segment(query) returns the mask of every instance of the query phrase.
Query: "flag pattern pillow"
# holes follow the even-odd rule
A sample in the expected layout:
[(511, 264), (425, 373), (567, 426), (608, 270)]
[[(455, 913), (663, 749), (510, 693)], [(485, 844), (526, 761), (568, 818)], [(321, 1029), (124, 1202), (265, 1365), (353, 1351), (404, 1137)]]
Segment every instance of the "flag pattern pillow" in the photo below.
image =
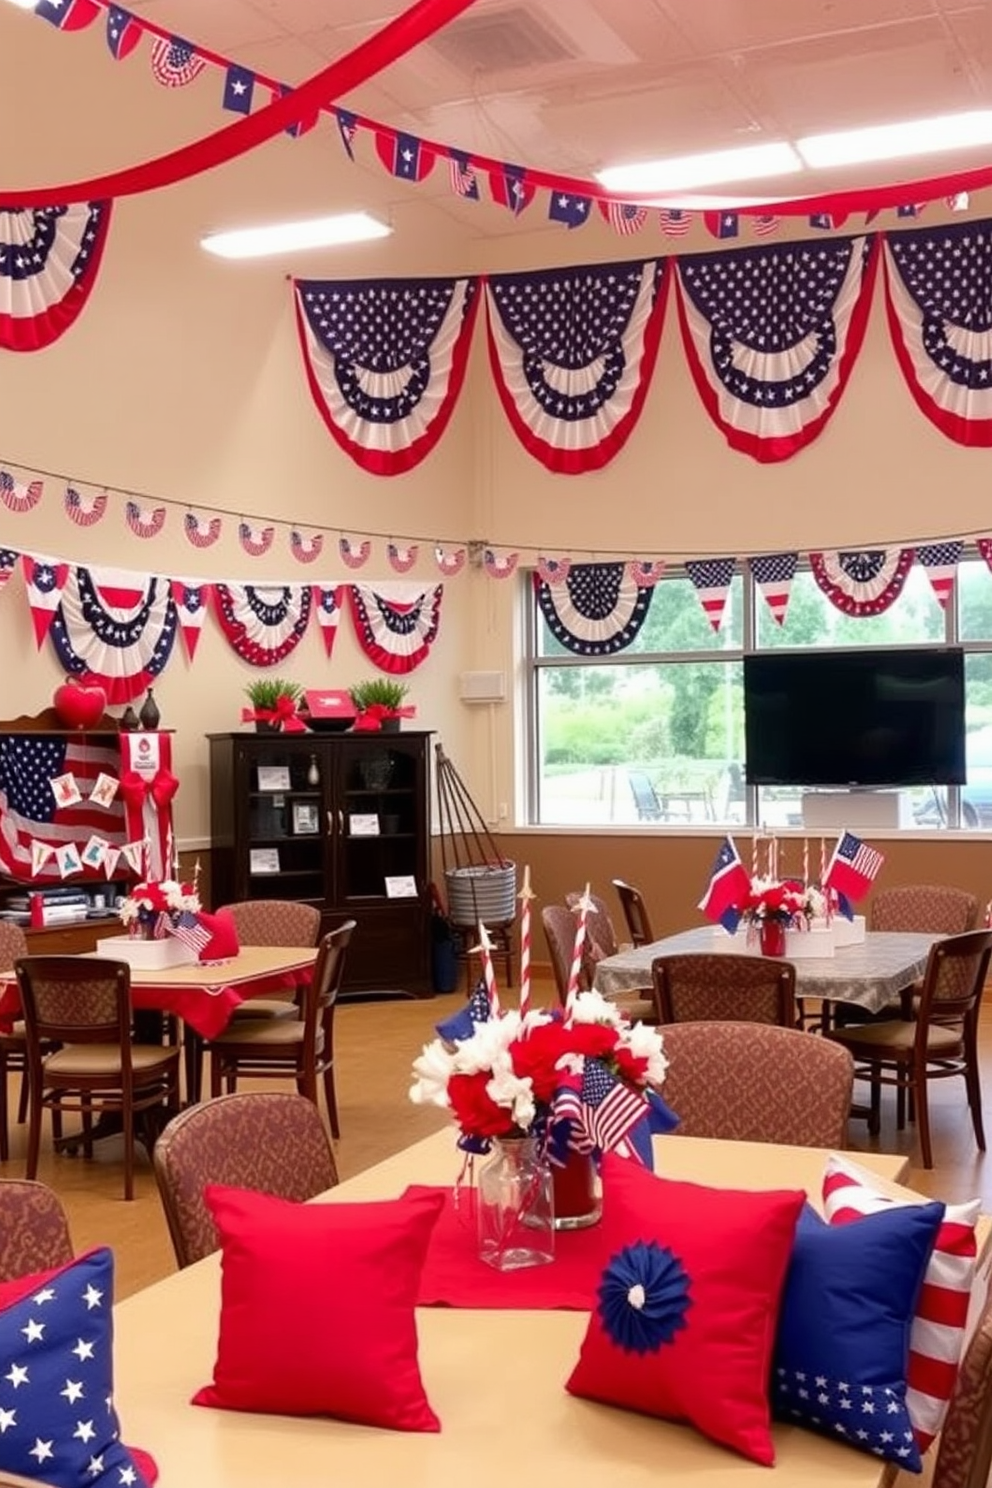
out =
[[(920, 1450), (925, 1451), (941, 1428), (947, 1412), (964, 1349), (970, 1298), (977, 1262), (976, 1225), (981, 1204), (978, 1199), (963, 1204), (947, 1205), (926, 1271), (911, 1328), (906, 1403)], [(870, 1172), (833, 1154), (828, 1160), (823, 1181), (823, 1209), (830, 1224), (844, 1224), (904, 1202), (878, 1190)]]
[(112, 1319), (113, 1287), (113, 1253), (105, 1248), (94, 1251), (59, 1269), (5, 1284), (0, 1292), (0, 1465), (0, 1469), (59, 1488), (76, 1488), (83, 1483), (98, 1488), (148, 1488), (155, 1475), (154, 1465), (141, 1454), (134, 1454), (120, 1441), (119, 1424), (113, 1402)]
[(944, 1215), (943, 1203), (893, 1205), (852, 1225), (829, 1225), (808, 1204), (800, 1215), (779, 1318), (772, 1383), (773, 1410), (780, 1417), (916, 1473), (921, 1470), (920, 1452), (906, 1405), (906, 1370), (911, 1323), (934, 1241)]

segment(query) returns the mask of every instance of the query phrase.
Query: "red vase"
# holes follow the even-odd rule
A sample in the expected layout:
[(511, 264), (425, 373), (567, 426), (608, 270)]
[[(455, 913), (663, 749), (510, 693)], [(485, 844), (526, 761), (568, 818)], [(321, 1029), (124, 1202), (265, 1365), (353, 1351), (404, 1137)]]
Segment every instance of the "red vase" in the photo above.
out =
[(786, 926), (784, 922), (773, 918), (762, 920), (760, 932), (760, 946), (762, 955), (769, 957), (781, 957), (785, 955), (786, 949)]
[(559, 1230), (586, 1228), (596, 1223), (602, 1213), (601, 1188), (591, 1155), (570, 1151), (564, 1167), (552, 1164), (554, 1227)]

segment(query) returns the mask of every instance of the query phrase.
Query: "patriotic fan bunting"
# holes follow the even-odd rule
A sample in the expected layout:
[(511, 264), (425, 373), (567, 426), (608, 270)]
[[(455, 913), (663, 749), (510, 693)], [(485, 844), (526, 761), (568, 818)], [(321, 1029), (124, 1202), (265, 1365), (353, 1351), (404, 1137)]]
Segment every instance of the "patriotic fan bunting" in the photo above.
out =
[(835, 607), (851, 616), (868, 616), (880, 614), (890, 607), (902, 590), (914, 559), (914, 550), (893, 548), (858, 552), (832, 552), (810, 553), (810, 564), (816, 583)]
[(172, 89), (186, 86), (196, 78), (206, 65), (205, 59), (198, 55), (192, 44), (178, 37), (158, 37), (153, 44), (151, 54), (151, 67), (154, 78), (163, 86)]
[(185, 514), (183, 528), (186, 538), (194, 546), (202, 549), (212, 546), (221, 535), (222, 525), (221, 517), (217, 516), (206, 518), (191, 511)]
[(489, 357), (500, 400), (513, 429), (526, 450), (550, 470), (571, 475), (603, 467), (620, 451), (638, 420), (655, 363), (663, 319), (669, 272), (666, 260), (559, 269), (543, 272), (491, 276), (487, 286)]
[(690, 560), (685, 563), (685, 568), (713, 630), (719, 632), (736, 565), (734, 557), (714, 560)]
[(75, 567), (70, 569), (48, 632), (62, 670), (83, 681), (104, 687), (109, 703), (130, 703), (162, 673), (170, 657), (177, 632), (177, 612), (168, 580), (117, 571)]
[(377, 667), (388, 673), (401, 674), (411, 672), (425, 660), (438, 633), (443, 586), (428, 588), (413, 584), (391, 583), (374, 589), (369, 585), (355, 584), (348, 586), (356, 634), (362, 650)]
[(510, 553), (500, 552), (488, 546), (483, 549), (483, 568), (490, 578), (503, 579), (508, 578), (515, 572), (519, 559), (519, 554), (515, 552)]
[(239, 526), (239, 542), (244, 551), (251, 556), (262, 556), (270, 549), (274, 540), (275, 530), (273, 526), (257, 527), (245, 521), (240, 521)]
[(7, 509), (18, 514), (32, 510), (40, 501), (44, 489), (42, 480), (36, 479), (26, 483), (17, 480), (6, 471), (0, 471), (0, 500)]
[(94, 525), (104, 516), (108, 503), (108, 495), (106, 491), (94, 492), (81, 492), (71, 486), (67, 486), (64, 493), (64, 509), (67, 517), (77, 526), (86, 527)]
[(450, 549), (438, 544), (435, 548), (435, 560), (440, 571), (447, 576), (452, 576), (460, 572), (464, 567), (467, 557), (466, 549), (462, 547)]
[(417, 560), (419, 549), (417, 545), (407, 546), (401, 546), (390, 542), (387, 547), (387, 554), (390, 565), (396, 572), (406, 573), (414, 566)]
[(567, 557), (553, 557), (539, 556), (537, 561), (536, 570), (539, 579), (544, 583), (549, 585), (560, 584), (566, 580), (571, 568), (571, 560)]
[(127, 527), (136, 536), (146, 539), (156, 536), (163, 528), (166, 518), (166, 507), (151, 508), (130, 500), (126, 503), (125, 514)]
[(779, 625), (783, 625), (799, 556), (795, 553), (780, 553), (750, 558), (749, 565), (754, 580), (768, 604), (774, 619)]
[(299, 562), (309, 564), (316, 560), (321, 554), (323, 547), (323, 535), (319, 533), (313, 534), (304, 534), (294, 529), (290, 536), (290, 545), (293, 555)]
[(176, 607), (180, 632), (187, 657), (192, 662), (201, 635), (212, 588), (209, 584), (190, 584), (183, 580), (171, 580), (171, 594)]
[(916, 551), (920, 563), (925, 567), (937, 600), (941, 607), (945, 609), (952, 592), (958, 565), (961, 560), (964, 544), (960, 541), (920, 546)]
[(0, 548), (0, 591), (5, 588), (16, 567), (21, 556), (19, 551), (7, 548)]
[(627, 565), (629, 575), (636, 584), (642, 587), (652, 587), (663, 578), (665, 563), (660, 560), (630, 560)]
[(976, 545), (981, 556), (985, 562), (987, 567), (992, 571), (992, 538), (986, 536), (976, 539)]
[(559, 643), (574, 654), (585, 656), (611, 655), (626, 648), (637, 636), (649, 611), (654, 587), (639, 587), (629, 574), (629, 565), (619, 562), (607, 564), (572, 564), (563, 584), (550, 585), (535, 572), (534, 579), (537, 601), (549, 630)]
[(362, 469), (377, 475), (393, 475), (416, 467), (434, 447), (448, 423), (462, 385), (478, 300), (477, 278), (374, 281), (296, 281), (297, 326), (311, 394), (334, 440)]
[(15, 351), (36, 351), (53, 343), (73, 324), (85, 304), (95, 282), (110, 223), (111, 202), (81, 202), (66, 206), (0, 211), (0, 347)]
[(334, 586), (314, 585), (313, 590), (313, 599), (316, 617), (324, 643), (326, 655), (331, 657), (340, 621), (344, 596), (344, 585)]
[(838, 238), (827, 242), (768, 244), (678, 259), (678, 308), (683, 341), (692, 374), (706, 411), (732, 447), (766, 463), (788, 458), (817, 438), (837, 406), (863, 341), (877, 261), (873, 238)]
[(23, 554), (22, 561), (28, 600), (37, 645), (40, 650), (50, 627), (69, 573), (69, 564), (55, 563)]
[(598, 202), (600, 213), (608, 224), (621, 236), (631, 235), (643, 227), (648, 215), (648, 209), (631, 204), (600, 200)]
[(303, 584), (263, 586), (218, 583), (213, 586), (212, 601), (215, 615), (227, 640), (237, 655), (255, 666), (264, 667), (277, 664), (294, 651), (302, 638), (309, 620), (312, 604), (312, 587)]
[(367, 561), (371, 552), (371, 544), (368, 539), (358, 543), (354, 543), (346, 536), (342, 536), (339, 540), (339, 553), (344, 564), (349, 568), (354, 570), (363, 566)]
[(992, 445), (992, 303), (988, 288), (992, 265), (992, 223), (985, 221), (895, 232), (887, 235), (885, 289), (889, 329), (899, 365), (918, 407), (943, 434), (962, 445), (987, 447)]

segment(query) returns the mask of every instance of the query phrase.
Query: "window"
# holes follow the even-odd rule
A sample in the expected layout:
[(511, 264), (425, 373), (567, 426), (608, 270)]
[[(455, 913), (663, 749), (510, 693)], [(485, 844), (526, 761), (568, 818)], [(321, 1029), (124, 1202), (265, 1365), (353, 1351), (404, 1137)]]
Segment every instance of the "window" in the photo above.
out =
[(537, 825), (736, 825), (776, 827), (802, 826), (801, 792), (797, 787), (752, 789), (744, 784), (743, 661), (744, 652), (777, 647), (869, 647), (956, 643), (965, 647), (967, 784), (961, 787), (916, 787), (901, 794), (904, 824), (923, 829), (992, 828), (992, 576), (986, 563), (970, 549), (961, 563), (945, 610), (940, 607), (925, 568), (915, 563), (897, 601), (878, 617), (847, 617), (824, 596), (808, 567), (796, 572), (782, 626), (747, 573), (734, 575), (720, 629), (714, 630), (689, 579), (680, 575), (658, 581), (646, 619), (631, 644), (616, 654), (592, 659), (573, 654), (554, 637), (528, 586), (531, 768), (529, 774), (529, 817)]

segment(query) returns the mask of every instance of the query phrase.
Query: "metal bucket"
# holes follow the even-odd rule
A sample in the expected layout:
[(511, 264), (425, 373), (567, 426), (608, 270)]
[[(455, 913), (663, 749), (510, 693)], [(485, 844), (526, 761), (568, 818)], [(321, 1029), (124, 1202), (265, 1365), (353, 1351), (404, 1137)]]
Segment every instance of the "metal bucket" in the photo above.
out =
[(485, 865), (475, 865), (444, 870), (448, 904), (448, 916), (453, 924), (473, 926), (480, 922), (488, 924), (508, 923), (516, 917), (516, 866), (512, 863)]

